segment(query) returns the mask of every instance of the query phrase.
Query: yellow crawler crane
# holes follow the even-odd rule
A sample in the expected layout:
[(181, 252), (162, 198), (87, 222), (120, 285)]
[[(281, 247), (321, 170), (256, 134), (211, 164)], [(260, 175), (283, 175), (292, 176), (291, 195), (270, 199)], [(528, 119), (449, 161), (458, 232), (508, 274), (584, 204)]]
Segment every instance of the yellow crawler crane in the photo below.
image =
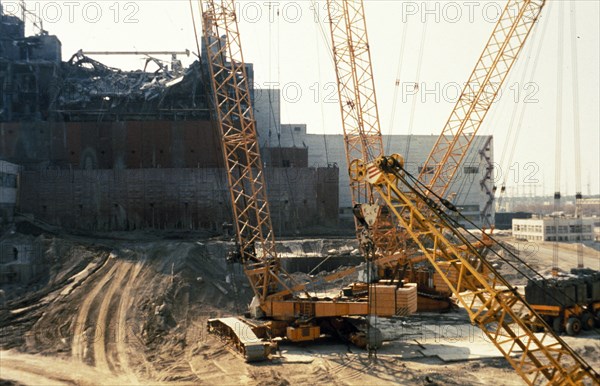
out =
[[(541, 319), (518, 291), (506, 279), (501, 276), (479, 251), (452, 223), (445, 211), (455, 209), (448, 201), (431, 199), (427, 194), (430, 190), (405, 171), (401, 155), (381, 156), (370, 164), (357, 160), (352, 162), (352, 180), (369, 183), (380, 195), (399, 223), (422, 252), (468, 313), (472, 323), (482, 330), (527, 384), (600, 384), (600, 375), (572, 349)], [(482, 274), (477, 265), (484, 265), (486, 274)], [(523, 315), (533, 315), (529, 320)], [(533, 330), (543, 330), (535, 335)]]
[[(419, 177), (443, 197), (474, 138), (477, 131), (490, 108), (538, 19), (546, 0), (508, 0), (481, 55), (442, 132), (422, 169)], [(383, 154), (383, 147), (364, 11), (363, 0), (328, 0), (331, 38), (338, 88), (339, 99), (347, 162), (349, 166), (354, 159), (361, 159), (368, 163)], [(382, 206), (378, 213), (376, 222), (370, 227), (368, 248), (373, 251), (382, 278), (402, 274), (419, 283), (420, 294), (419, 299), (420, 309), (428, 310), (448, 307), (447, 291), (436, 291), (429, 287), (430, 277), (427, 269), (416, 270), (414, 264), (423, 259), (406, 240), (406, 235), (398, 230), (395, 221), (386, 207)], [(353, 205), (382, 201), (367, 183), (351, 180), (350, 186)], [(360, 240), (366, 237), (363, 223), (355, 218), (357, 236)]]
[(222, 149), (224, 156), (234, 223), (237, 237), (237, 253), (236, 258), (245, 264), (245, 272), (249, 279), (253, 291), (257, 298), (264, 299), (282, 286), (286, 289), (287, 285), (280, 277), (281, 268), (275, 247), (275, 241), (266, 193), (265, 183), (251, 103), (249, 84), (244, 61), (233, 1), (209, 1), (202, 3), (203, 29), (209, 73), (211, 78), (213, 113), (220, 130)]
[[(230, 0), (200, 2), (202, 15), (209, 81), (211, 88), (213, 120), (217, 123), (220, 133), (237, 240), (236, 250), (229, 260), (241, 262), (254, 294), (250, 309), (250, 316), (254, 319), (266, 319), (267, 323), (239, 318), (209, 319), (208, 329), (233, 343), (247, 360), (262, 360), (268, 357), (271, 347), (271, 337), (285, 337), (292, 341), (307, 341), (319, 338), (322, 333), (339, 336), (361, 346), (378, 344), (376, 335), (365, 334), (356, 321), (346, 316), (384, 315), (388, 316), (397, 312), (415, 312), (403, 301), (409, 298), (410, 288), (380, 288), (395, 302), (379, 309), (372, 310), (366, 294), (343, 293), (330, 297), (318, 297), (309, 295), (306, 291), (313, 283), (296, 284), (282, 267), (277, 252), (267, 198), (263, 169), (258, 144), (246, 67), (243, 57), (234, 1)], [(330, 276), (325, 282), (333, 280), (337, 276)]]

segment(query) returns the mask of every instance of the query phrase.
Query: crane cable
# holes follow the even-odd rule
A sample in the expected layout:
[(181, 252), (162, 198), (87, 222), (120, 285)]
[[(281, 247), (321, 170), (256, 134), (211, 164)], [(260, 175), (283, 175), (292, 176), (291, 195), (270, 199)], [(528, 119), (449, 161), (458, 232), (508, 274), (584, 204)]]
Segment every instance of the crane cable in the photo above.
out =
[(397, 103), (399, 92), (401, 88), (402, 68), (403, 61), (406, 44), (408, 27), (408, 22), (403, 22), (403, 29), (397, 68), (394, 90), (391, 113), (389, 125), (388, 136), (386, 146), (386, 154), (390, 154), (391, 138), (392, 134), (393, 134)]
[(558, 276), (559, 244), (558, 245), (559, 222), (558, 211), (559, 213), (561, 195), (560, 191), (561, 173), (561, 152), (563, 96), (562, 90), (563, 82), (564, 43), (564, 19), (565, 3), (560, 1), (560, 10), (557, 14), (559, 20), (557, 54), (557, 83), (556, 106), (555, 157), (555, 178), (554, 207), (554, 225), (556, 234), (553, 246), (552, 276)]
[[(317, 100), (319, 104), (321, 116), (321, 125), (323, 132), (322, 136), (324, 145), (325, 154), (326, 166), (329, 167), (329, 158), (328, 149), (327, 136), (324, 129), (325, 127), (325, 120), (324, 101), (320, 101), (320, 86), (319, 86), (322, 82), (321, 71), (318, 71), (319, 79), (319, 83), (317, 86)], [(315, 28), (314, 29), (315, 37), (315, 41), (319, 42), (318, 41), (319, 34), (319, 27), (323, 28), (319, 20), (319, 23), (314, 23)], [(321, 69), (321, 57), (318, 45), (316, 51), (317, 62), (317, 66), (319, 70)], [(315, 12), (315, 18), (317, 18), (318, 13), (316, 8), (313, 8)], [(312, 6), (314, 7), (314, 1)]]
[[(296, 205), (297, 201), (296, 193), (292, 186), (291, 179), (289, 173), (289, 167), (282, 166), (284, 171), (287, 187), (289, 194), (289, 198), (291, 202), (291, 211), (292, 225), (294, 228), (295, 233), (299, 232), (302, 222), (300, 218), (298, 205)], [(276, 31), (277, 71), (277, 83), (279, 84), (281, 77), (281, 68), (280, 61), (281, 57), (280, 52), (280, 14), (278, 9), (276, 15)], [(272, 107), (271, 93), (269, 93), (269, 98), (270, 108), (277, 131), (279, 153), (282, 155), (283, 153), (281, 138), (281, 116), (278, 122), (275, 120), (274, 111)], [(269, 43), (269, 79), (271, 79), (271, 69), (272, 55), (271, 46)], [(296, 148), (296, 145), (293, 130), (290, 130), (293, 148)], [(272, 36), (271, 23), (269, 23), (269, 41), (272, 42)], [(280, 224), (282, 220), (282, 214), (280, 211)], [(279, 107), (281, 108), (282, 104), (280, 102)], [(284, 205), (288, 205), (287, 204), (284, 200)], [(280, 226), (280, 234), (281, 232), (281, 224)], [(269, 3), (269, 8), (272, 6)]]
[[(508, 172), (503, 173), (500, 191), (497, 204), (499, 209), (501, 205), (503, 196), (506, 191), (506, 184), (511, 166), (512, 158), (514, 155), (514, 149), (518, 143), (517, 140), (519, 136), (522, 122), (527, 105), (526, 103), (520, 104), (520, 96), (518, 96), (517, 100), (514, 104), (510, 120), (508, 126), (508, 132), (503, 146), (499, 166)], [(534, 75), (534, 71), (532, 71), (529, 78), (527, 76), (532, 56), (530, 54), (526, 59), (520, 80), (517, 85), (519, 93), (522, 86), (524, 86), (526, 79), (530, 79)], [(539, 50), (542, 45), (542, 41), (540, 39), (534, 67), (537, 63), (537, 58), (540, 54)], [(536, 34), (534, 38), (545, 35)], [(507, 160), (507, 153), (509, 155)], [(533, 45), (529, 46), (533, 48)]]
[[(575, 214), (577, 231), (583, 234), (583, 226), (581, 209), (582, 203), (581, 161), (580, 153), (581, 149), (580, 132), (580, 123), (578, 66), (577, 36), (576, 29), (576, 2), (572, 1), (570, 5), (571, 10), (570, 14), (571, 52), (572, 78), (572, 93), (574, 129), (574, 145), (575, 167)], [(583, 268), (583, 245), (580, 241), (577, 245), (577, 268)]]
[(201, 57), (200, 46), (197, 29), (196, 21), (194, 16), (195, 12), (193, 8), (193, 5), (192, 0), (189, 0), (190, 11), (191, 15), (193, 28), (194, 32), (195, 41), (197, 49), (197, 54), (199, 58)]
[[(497, 210), (502, 209), (502, 201), (506, 194), (506, 184), (508, 176), (508, 172), (514, 158), (519, 136), (522, 131), (523, 123), (528, 104), (523, 102), (517, 121), (512, 143), (510, 140), (511, 133), (513, 128), (513, 118), (516, 114), (519, 105), (515, 105), (515, 106), (509, 127), (509, 134), (504, 144), (500, 165), (507, 173), (503, 173), (503, 177), (497, 205)], [(533, 79), (540, 61), (542, 48), (544, 43), (544, 39), (547, 34), (547, 30), (550, 23), (550, 18), (546, 17), (540, 34), (535, 34), (534, 39), (537, 39), (538, 46), (534, 56), (533, 57), (533, 63), (530, 74), (526, 79)], [(521, 84), (523, 84), (528, 69), (529, 61), (529, 56), (521, 80)], [(554, 3), (550, 2), (547, 6), (548, 7), (547, 14), (549, 15)], [(505, 160), (506, 148), (510, 148), (509, 157)], [(544, 20), (542, 15), (541, 20)], [(533, 45), (531, 45), (532, 49), (533, 51)]]
[[(418, 89), (419, 82), (421, 75), (422, 63), (424, 54), (427, 28), (427, 23), (423, 21), (423, 23), (419, 53), (415, 83), (414, 87), (416, 92)], [(406, 146), (404, 155), (405, 159), (409, 159), (409, 155), (412, 136), (417, 99), (416, 95), (415, 95), (412, 102), (410, 115), (409, 117), (408, 134)]]
[[(407, 187), (421, 198), (442, 222), (445, 222), (449, 230), (462, 241), (466, 245), (472, 245), (465, 237), (460, 235), (459, 230), (463, 230), (466, 232), (478, 242), (485, 244), (483, 236), (484, 233), (482, 229), (461, 213), (453, 204), (439, 196), (417, 178), (404, 169), (401, 170), (404, 175), (395, 171), (394, 174)], [(524, 260), (519, 257), (491, 234), (486, 234), (486, 238), (488, 238), (503, 251), (516, 261), (524, 265), (532, 274), (527, 274), (498, 252), (488, 248), (493, 254), (537, 287), (546, 290), (538, 281), (547, 282), (547, 278), (530, 265)], [(481, 238), (467, 229), (443, 210), (441, 210), (440, 203), (449, 210), (455, 212), (460, 219), (471, 226), (475, 230), (479, 230), (482, 234)], [(547, 295), (561, 305), (565, 306), (566, 304), (564, 300), (556, 298), (552, 293), (547, 293)], [(563, 293), (564, 298), (576, 303), (576, 299), (571, 296), (567, 293)], [(490, 263), (484, 255), (481, 255), (481, 259), (491, 267)], [(431, 199), (425, 192), (429, 192), (430, 195), (438, 200), (439, 204)], [(407, 176), (414, 184), (408, 184)]]

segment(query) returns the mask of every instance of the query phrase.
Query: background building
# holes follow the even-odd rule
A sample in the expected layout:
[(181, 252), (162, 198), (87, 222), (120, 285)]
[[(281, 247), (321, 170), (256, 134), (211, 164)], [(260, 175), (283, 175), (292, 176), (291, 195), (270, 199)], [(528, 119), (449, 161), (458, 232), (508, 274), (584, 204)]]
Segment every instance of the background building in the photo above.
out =
[[(34, 36), (25, 36), (24, 23), (18, 17), (2, 15), (0, 19), (0, 137), (0, 158), (23, 167), (18, 209), (53, 224), (92, 230), (171, 229), (207, 229), (219, 231), (223, 223), (229, 221), (228, 198), (224, 177), (219, 134), (211, 121), (205, 70), (198, 60), (184, 69), (174, 52), (167, 61), (150, 55), (143, 70), (125, 71), (107, 66), (81, 51), (74, 53), (63, 63), (60, 39), (43, 31)], [(251, 89), (263, 161), (267, 169), (267, 188), (277, 233), (299, 234), (314, 227), (337, 227), (352, 233), (353, 219), (344, 144), (340, 129), (338, 135), (308, 134), (306, 124), (281, 124), (279, 89)], [(494, 222), (491, 174), (493, 157), (492, 136), (480, 136), (475, 139), (450, 188), (451, 199), (469, 220), (480, 226)], [(383, 138), (387, 153), (401, 153), (405, 158), (408, 172), (417, 174), (437, 139), (437, 135), (423, 136), (391, 135)], [(252, 88), (254, 68), (249, 62), (247, 68)]]
[[(256, 116), (261, 146), (265, 149), (281, 148), (305, 149), (308, 153), (308, 166), (321, 167), (336, 165), (340, 170), (339, 202), (341, 219), (352, 220), (351, 195), (347, 170), (344, 141), (341, 126), (338, 135), (324, 134), (308, 134), (306, 124), (283, 124), (279, 121), (280, 113), (279, 90), (261, 91), (262, 97), (255, 99), (255, 109), (261, 112)], [(451, 200), (460, 207), (463, 215), (480, 227), (494, 222), (493, 187), (493, 136), (476, 136), (447, 194), (455, 194)], [(438, 135), (383, 135), (383, 143), (387, 154), (398, 153), (404, 156), (407, 168), (410, 173), (417, 175), (437, 140)], [(293, 163), (293, 152), (286, 150), (284, 154), (289, 154), (289, 158), (284, 162)]]
[(576, 219), (578, 218), (556, 217), (540, 217), (528, 219), (513, 219), (512, 224), (512, 229), (513, 237), (529, 241), (563, 241), (567, 242), (582, 241), (590, 241), (594, 240), (594, 219), (590, 218)]

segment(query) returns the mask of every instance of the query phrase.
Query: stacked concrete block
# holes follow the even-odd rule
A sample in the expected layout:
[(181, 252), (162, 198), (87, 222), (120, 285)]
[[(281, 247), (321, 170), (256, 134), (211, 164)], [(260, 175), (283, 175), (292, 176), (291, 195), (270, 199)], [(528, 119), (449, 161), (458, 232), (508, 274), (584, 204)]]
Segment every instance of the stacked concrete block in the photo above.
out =
[(370, 303), (370, 309), (371, 313), (380, 316), (385, 316), (387, 317), (397, 315), (404, 316), (412, 314), (417, 311), (417, 283), (407, 283), (400, 287), (394, 285), (376, 284), (371, 290), (369, 299)]
[(377, 284), (372, 287), (369, 298), (370, 304), (370, 313), (380, 316), (393, 316), (396, 312), (396, 286), (392, 285), (381, 285)]
[(414, 314), (417, 310), (417, 283), (405, 283), (402, 288), (396, 288), (396, 315), (403, 316)]

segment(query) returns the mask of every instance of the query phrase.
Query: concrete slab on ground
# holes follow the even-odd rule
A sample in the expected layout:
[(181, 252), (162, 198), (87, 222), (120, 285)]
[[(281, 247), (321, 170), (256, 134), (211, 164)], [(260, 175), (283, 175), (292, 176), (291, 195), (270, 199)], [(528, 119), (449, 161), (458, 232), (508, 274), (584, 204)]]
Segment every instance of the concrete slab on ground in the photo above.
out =
[(316, 359), (310, 355), (294, 354), (286, 352), (282, 352), (282, 356), (273, 358), (278, 360), (283, 363), (307, 364), (311, 363)]
[[(483, 338), (483, 332), (477, 328), (473, 331), (478, 331), (468, 339), (462, 339), (454, 341), (445, 341), (438, 343), (429, 343), (419, 342), (422, 348), (420, 351), (424, 356), (436, 356), (445, 362), (467, 360), (490, 358), (495, 358), (504, 357), (498, 349), (493, 343)], [(543, 341), (546, 346), (556, 343), (556, 339), (542, 333), (535, 333), (536, 338)], [(512, 354), (517, 355), (523, 351), (515, 348)], [(525, 345), (529, 345), (527, 339), (523, 338)]]
[(384, 342), (381, 348), (377, 352), (378, 357), (390, 357), (402, 359), (406, 359), (423, 358), (424, 356), (419, 345), (415, 343), (393, 341), (391, 342)]
[(497, 358), (503, 356), (499, 350), (491, 343), (479, 342), (475, 342), (471, 343), (467, 342), (459, 342), (455, 344), (441, 344), (437, 345), (431, 344), (423, 345), (425, 348), (420, 350), (423, 355), (427, 357), (436, 356), (445, 362), (490, 358)]

